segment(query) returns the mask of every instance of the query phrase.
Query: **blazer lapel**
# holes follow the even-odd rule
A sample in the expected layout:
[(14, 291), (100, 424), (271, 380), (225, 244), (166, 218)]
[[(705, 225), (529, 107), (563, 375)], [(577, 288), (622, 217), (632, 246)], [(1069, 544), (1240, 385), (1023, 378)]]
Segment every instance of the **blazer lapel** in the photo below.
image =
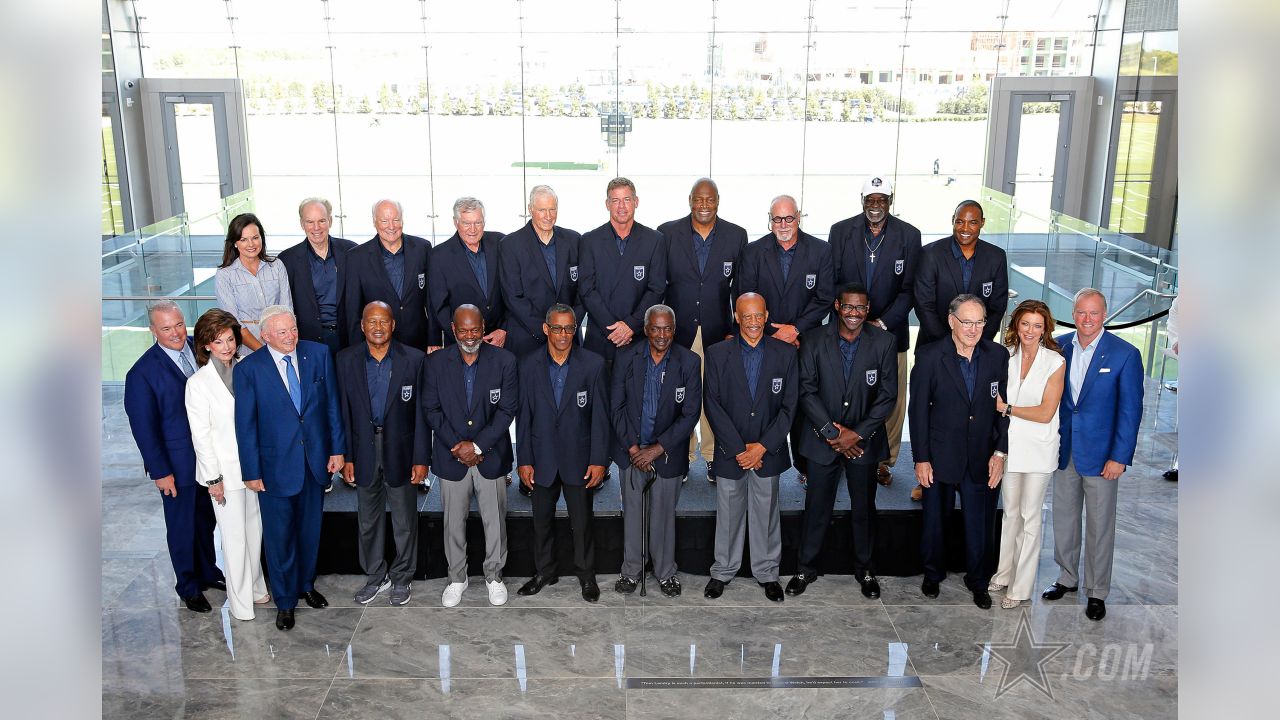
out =
[(872, 285), (877, 285), (883, 281), (885, 275), (890, 271), (885, 268), (891, 265), (898, 254), (896, 251), (900, 244), (900, 229), (887, 220), (882, 234), (882, 244), (877, 248), (875, 268), (872, 280)]
[[(968, 405), (972, 402), (965, 382), (962, 374), (959, 368), (958, 360), (952, 357), (951, 349), (947, 349), (949, 351), (942, 354), (942, 363), (955, 383), (956, 388), (964, 402)], [(975, 393), (978, 391), (975, 386)], [(975, 355), (977, 351), (975, 348)]]
[(837, 326), (832, 322), (829, 331), (820, 338), (819, 356), (822, 364), (821, 374), (834, 373), (834, 377), (841, 378), (843, 383), (843, 358), (839, 348), (839, 332)]
[(1076, 403), (1077, 406), (1083, 403), (1087, 394), (1105, 363), (1105, 359), (1110, 343), (1105, 342), (1108, 338), (1108, 333), (1104, 333), (1095, 340), (1096, 346), (1079, 393), (1079, 397)]
[(806, 267), (807, 251), (807, 244), (804, 238), (797, 229), (797, 240), (794, 248), (795, 252), (792, 260), (790, 269), (783, 286), (784, 291), (789, 288), (797, 281), (797, 277), (804, 274), (802, 270)]
[[(557, 410), (557, 417), (559, 417), (569, 405), (576, 403), (577, 388), (582, 376), (581, 362), (574, 361), (571, 349), (568, 370), (560, 406)], [(597, 398), (589, 398), (589, 402), (595, 402)], [(548, 363), (551, 360), (548, 355)], [(554, 400), (554, 393), (552, 399)]]
[(952, 243), (954, 243), (954, 236), (950, 236), (942, 241), (946, 244), (943, 249), (944, 265), (947, 269), (950, 278), (956, 291), (952, 296), (960, 294), (967, 291), (963, 283), (963, 275), (959, 263), (952, 254)]
[(481, 247), (485, 254), (486, 265), (485, 269), (487, 292), (483, 295), (487, 300), (491, 300), (498, 294), (498, 271), (499, 239), (494, 237), (482, 237)]
[(423, 249), (418, 247), (416, 243), (411, 244), (407, 237), (402, 239), (404, 255), (404, 278), (402, 287), (404, 291), (400, 299), (402, 300), (409, 295), (413, 288), (417, 286), (418, 279), (413, 269), (420, 267), (422, 265), (418, 261), (420, 253)]
[(394, 403), (399, 400), (400, 388), (406, 384), (405, 379), (407, 362), (404, 358), (404, 354), (399, 344), (393, 341), (389, 346), (388, 355), (392, 360), (392, 366), (387, 391), (387, 395), (384, 401), (384, 424)]
[(677, 240), (678, 250), (688, 267), (692, 268), (695, 275), (701, 277), (705, 277), (705, 270), (712, 266), (712, 253), (708, 253), (708, 260), (706, 268), (699, 268), (693, 248), (693, 243), (701, 240), (701, 236), (693, 229), (691, 215), (681, 221), (681, 228), (687, 227), (690, 233), (688, 237)]
[(845, 386), (844, 398), (854, 406), (854, 398), (862, 398), (862, 393), (866, 387), (866, 374), (871, 365), (871, 353), (868, 347), (862, 345), (866, 337), (865, 329), (860, 336), (859, 346), (852, 365), (848, 381)]

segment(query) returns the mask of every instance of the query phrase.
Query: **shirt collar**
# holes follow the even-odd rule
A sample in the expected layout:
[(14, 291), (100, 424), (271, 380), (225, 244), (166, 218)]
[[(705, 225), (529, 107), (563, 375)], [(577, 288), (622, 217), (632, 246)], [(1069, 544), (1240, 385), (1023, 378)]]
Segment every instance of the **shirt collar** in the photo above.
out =
[(315, 251), (314, 245), (308, 240), (304, 239), (311, 257), (321, 262), (326, 262), (333, 258), (334, 256), (332, 237), (331, 236), (326, 246), (327, 254), (322, 257), (318, 254)]
[(950, 247), (952, 256), (957, 259), (964, 261), (963, 252), (953, 234), (950, 240)]
[[(274, 364), (278, 366), (279, 364), (286, 355), (285, 353), (281, 353), (271, 346), (264, 343), (272, 357)], [(295, 346), (295, 351), (286, 354), (291, 357), (296, 370), (297, 367), (297, 352)]]
[(405, 244), (403, 236), (402, 236), (399, 249), (394, 253), (390, 252), (382, 242), (380, 239), (375, 239), (378, 244), (379, 250), (384, 257), (393, 257), (404, 254)]
[(1095, 349), (1096, 349), (1106, 331), (1105, 326), (1087, 347), (1083, 346), (1080, 342), (1078, 332), (1072, 335), (1072, 344), (1076, 350), (1085, 353), (1090, 353)]
[(158, 343), (157, 344), (171, 359), (174, 363), (180, 363), (179, 357), (186, 355), (191, 362), (192, 360), (192, 367), (195, 368), (194, 358), (193, 354), (189, 355), (190, 347), (184, 340), (183, 350), (174, 350)]
[(753, 347), (745, 339), (740, 333), (738, 336), (741, 349), (745, 352), (755, 352), (761, 350), (764, 344), (764, 338), (762, 338), (760, 343)]

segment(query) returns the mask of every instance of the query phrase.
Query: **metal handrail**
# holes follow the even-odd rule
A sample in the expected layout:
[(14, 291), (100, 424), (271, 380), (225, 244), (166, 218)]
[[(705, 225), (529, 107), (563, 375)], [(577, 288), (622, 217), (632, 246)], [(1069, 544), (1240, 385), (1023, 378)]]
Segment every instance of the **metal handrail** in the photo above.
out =
[(1136, 294), (1129, 300), (1109, 315), (1104, 321), (1104, 325), (1110, 322), (1126, 310), (1134, 305), (1145, 296), (1150, 295), (1163, 299), (1172, 299), (1176, 297), (1177, 293), (1162, 293), (1150, 288), (1144, 288), (1142, 291)]

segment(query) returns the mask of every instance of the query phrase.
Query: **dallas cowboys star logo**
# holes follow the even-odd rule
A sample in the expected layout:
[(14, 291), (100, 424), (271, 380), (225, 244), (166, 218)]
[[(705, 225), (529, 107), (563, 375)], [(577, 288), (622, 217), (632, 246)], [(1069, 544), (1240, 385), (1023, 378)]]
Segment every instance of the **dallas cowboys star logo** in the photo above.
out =
[(1027, 612), (1022, 612), (1013, 641), (1004, 643), (976, 643), (984, 654), (984, 666), (988, 656), (993, 656), (1004, 664), (1004, 670), (1000, 678), (995, 696), (996, 700), (1025, 680), (1053, 701), (1053, 696), (1045, 669), (1047, 662), (1067, 649), (1072, 643), (1037, 642), (1033, 635)]

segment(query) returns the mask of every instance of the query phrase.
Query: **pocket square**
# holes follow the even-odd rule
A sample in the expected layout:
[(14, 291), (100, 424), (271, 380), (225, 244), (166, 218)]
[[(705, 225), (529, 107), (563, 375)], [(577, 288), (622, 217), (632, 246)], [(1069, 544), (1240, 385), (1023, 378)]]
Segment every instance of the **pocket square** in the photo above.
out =
[(1111, 368), (1101, 368), (1098, 373), (1107, 373), (1111, 372)]

